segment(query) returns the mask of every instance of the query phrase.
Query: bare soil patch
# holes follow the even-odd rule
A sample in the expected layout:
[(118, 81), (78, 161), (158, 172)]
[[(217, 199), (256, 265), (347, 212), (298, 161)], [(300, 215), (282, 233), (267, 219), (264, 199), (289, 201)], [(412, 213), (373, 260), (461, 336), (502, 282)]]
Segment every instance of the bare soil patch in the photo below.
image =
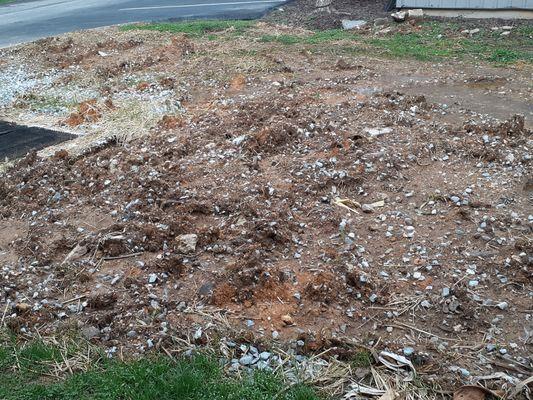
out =
[[(288, 46), (260, 40), (266, 33), (308, 35), (309, 31), (259, 24), (242, 37), (229, 30), (214, 38), (139, 31), (118, 32), (115, 28), (72, 34), (2, 51), (4, 59), (40, 74), (56, 71), (57, 79), (39, 93), (62, 101), (73, 91), (86, 97), (60, 113), (9, 104), (2, 111), (14, 119), (26, 115), (58, 125), (77, 112), (76, 126), (87, 134), (82, 138), (21, 159), (0, 177), (0, 227), (0, 252), (2, 285), (0, 310), (7, 310), (2, 320), (17, 335), (47, 335), (93, 327), (100, 333), (91, 339), (114, 353), (143, 354), (153, 348), (164, 349), (177, 338), (201, 344), (231, 327), (239, 343), (299, 341), (299, 351), (307, 355), (329, 349), (338, 359), (356, 357), (341, 345), (351, 339), (369, 348), (407, 355), (423, 379), (447, 389), (502, 371), (515, 383), (531, 373), (532, 318), (531, 113), (531, 66), (525, 63), (502, 69), (485, 63), (398, 61), (345, 51), (351, 42)], [(488, 387), (501, 388), (503, 380), (486, 380)], [(87, 117), (96, 108), (98, 119)]]

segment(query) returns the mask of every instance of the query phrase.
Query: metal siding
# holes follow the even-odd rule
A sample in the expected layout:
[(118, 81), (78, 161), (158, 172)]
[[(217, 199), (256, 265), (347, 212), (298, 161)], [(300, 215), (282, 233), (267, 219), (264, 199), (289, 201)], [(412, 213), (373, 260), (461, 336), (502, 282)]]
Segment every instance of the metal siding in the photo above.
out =
[(508, 9), (512, 8), (527, 9), (533, 10), (533, 0), (397, 0), (396, 3), (397, 7), (422, 8), (465, 9)]

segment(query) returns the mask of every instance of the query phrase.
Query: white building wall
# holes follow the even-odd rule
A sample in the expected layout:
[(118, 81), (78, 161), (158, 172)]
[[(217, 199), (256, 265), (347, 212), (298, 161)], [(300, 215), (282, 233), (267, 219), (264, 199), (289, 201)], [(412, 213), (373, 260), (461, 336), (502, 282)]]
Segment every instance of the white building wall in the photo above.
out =
[(397, 7), (416, 8), (430, 8), (453, 9), (511, 9), (509, 8), (520, 9), (533, 10), (533, 0), (396, 0)]

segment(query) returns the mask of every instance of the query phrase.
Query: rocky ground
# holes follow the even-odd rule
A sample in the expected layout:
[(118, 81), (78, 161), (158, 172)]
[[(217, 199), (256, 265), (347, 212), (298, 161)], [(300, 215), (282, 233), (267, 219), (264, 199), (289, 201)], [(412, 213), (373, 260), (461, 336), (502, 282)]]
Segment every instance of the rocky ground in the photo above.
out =
[[(0, 69), (2, 117), (82, 133), (78, 139), (24, 157), (0, 176), (0, 312), (2, 324), (21, 337), (77, 333), (105, 348), (109, 355), (138, 355), (157, 349), (171, 352), (176, 344), (202, 345), (231, 332), (229, 368), (274, 367), (269, 351), (273, 343), (304, 358), (355, 362), (363, 349), (393, 370), (415, 370), (425, 384), (451, 390), (463, 384), (479, 382), (491, 389), (511, 391), (533, 371), (531, 352), (533, 332), (531, 122), (531, 65), (523, 63), (504, 68), (483, 63), (398, 61), (345, 51), (346, 41), (288, 45), (260, 40), (267, 34), (311, 35), (308, 31), (259, 23), (238, 36), (238, 27), (202, 37), (111, 28), (53, 38), (1, 51)], [(336, 391), (357, 397), (376, 381), (369, 362), (347, 372)]]

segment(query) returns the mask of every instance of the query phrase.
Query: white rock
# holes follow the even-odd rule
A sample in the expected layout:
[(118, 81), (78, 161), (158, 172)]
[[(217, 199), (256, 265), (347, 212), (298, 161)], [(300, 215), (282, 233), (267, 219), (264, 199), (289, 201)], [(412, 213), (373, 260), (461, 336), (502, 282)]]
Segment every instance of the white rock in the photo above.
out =
[(361, 20), (350, 20), (344, 19), (341, 21), (343, 29), (347, 30), (356, 29), (360, 29), (365, 26), (367, 25), (367, 21)]
[(197, 243), (198, 237), (196, 234), (184, 234), (186, 235), (181, 235), (175, 238), (178, 243), (178, 250), (183, 253), (190, 253), (195, 251)]

